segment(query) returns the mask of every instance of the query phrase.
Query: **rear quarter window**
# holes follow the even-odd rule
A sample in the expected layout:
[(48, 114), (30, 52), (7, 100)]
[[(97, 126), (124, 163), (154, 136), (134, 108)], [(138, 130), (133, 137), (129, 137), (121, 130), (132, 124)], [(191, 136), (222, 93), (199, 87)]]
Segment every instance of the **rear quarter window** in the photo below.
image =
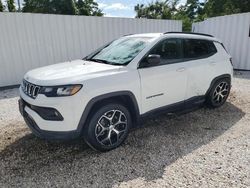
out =
[(217, 52), (217, 50), (213, 42), (213, 41), (204, 40), (192, 39), (184, 39), (183, 44), (184, 59), (185, 58), (190, 59), (194, 59), (205, 58), (211, 56)]

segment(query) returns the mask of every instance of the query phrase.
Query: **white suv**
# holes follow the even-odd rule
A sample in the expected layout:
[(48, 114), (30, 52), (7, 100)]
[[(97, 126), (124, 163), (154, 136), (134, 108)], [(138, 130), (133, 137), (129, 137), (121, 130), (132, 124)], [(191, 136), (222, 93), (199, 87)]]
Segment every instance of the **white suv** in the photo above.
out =
[(20, 90), (19, 109), (27, 124), (34, 134), (42, 138), (51, 139), (71, 139), (82, 136), (87, 143), (93, 148), (100, 151), (106, 151), (116, 148), (124, 142), (130, 130), (140, 124), (141, 120), (150, 115), (161, 112), (174, 113), (186, 111), (206, 104), (210, 107), (215, 108), (224, 104), (230, 92), (233, 70), (230, 56), (223, 47), (222, 43), (212, 36), (204, 34), (170, 32), (166, 33), (141, 34), (124, 36), (104, 46), (83, 59), (53, 65), (29, 71), (24, 77)]

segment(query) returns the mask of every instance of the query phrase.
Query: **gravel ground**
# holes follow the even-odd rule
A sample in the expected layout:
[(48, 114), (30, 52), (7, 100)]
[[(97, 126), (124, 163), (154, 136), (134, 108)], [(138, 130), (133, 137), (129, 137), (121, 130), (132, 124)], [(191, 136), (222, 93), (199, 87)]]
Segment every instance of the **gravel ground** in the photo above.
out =
[(18, 89), (0, 91), (0, 187), (120, 187), (250, 187), (250, 73), (238, 73), (233, 81), (233, 88), (228, 102), (221, 108), (214, 110), (204, 108), (178, 117), (169, 117), (163, 115), (155, 119), (148, 120), (143, 128), (133, 131), (123, 146), (115, 150), (105, 153), (99, 153), (90, 149), (83, 141), (78, 140), (67, 143), (51, 143), (37, 138), (31, 134), (18, 112), (17, 104), (18, 94)]

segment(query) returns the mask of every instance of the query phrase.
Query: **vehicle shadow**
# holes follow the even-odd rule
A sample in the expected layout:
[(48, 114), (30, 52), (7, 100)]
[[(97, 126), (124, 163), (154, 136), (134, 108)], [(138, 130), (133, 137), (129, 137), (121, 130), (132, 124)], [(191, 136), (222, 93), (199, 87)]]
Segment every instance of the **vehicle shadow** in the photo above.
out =
[(138, 178), (142, 178), (146, 181), (157, 179), (162, 177), (166, 167), (178, 159), (190, 153), (217, 138), (237, 123), (245, 114), (238, 108), (231, 103), (227, 103), (221, 108), (212, 110), (204, 108), (188, 114), (170, 118), (166, 115), (146, 121), (143, 128), (132, 131), (127, 141), (121, 147), (109, 152), (101, 153), (91, 150), (83, 141), (78, 140), (67, 143), (54, 143), (46, 142), (37, 138), (31, 134), (28, 134), (8, 146), (0, 152), (1, 164), (0, 176), (3, 183), (11, 185), (12, 182), (18, 181), (21, 186), (25, 186), (29, 182), (42, 186), (72, 186), (72, 183), (76, 183), (82, 187), (92, 186), (93, 187), (109, 187)]

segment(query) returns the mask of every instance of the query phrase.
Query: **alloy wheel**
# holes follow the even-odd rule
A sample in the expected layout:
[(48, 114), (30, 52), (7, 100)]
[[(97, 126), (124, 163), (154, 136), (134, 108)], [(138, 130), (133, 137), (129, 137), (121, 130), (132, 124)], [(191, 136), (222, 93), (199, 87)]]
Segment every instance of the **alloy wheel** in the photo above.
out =
[(95, 135), (98, 142), (103, 145), (106, 146), (113, 146), (122, 141), (128, 126), (127, 125), (127, 118), (125, 114), (122, 111), (118, 110), (111, 110), (106, 112), (99, 118), (99, 119), (96, 125), (95, 131)]
[(226, 99), (229, 93), (229, 84), (226, 82), (221, 82), (215, 89), (213, 94), (213, 98), (212, 98), (214, 103), (216, 104), (220, 104), (224, 102)]

